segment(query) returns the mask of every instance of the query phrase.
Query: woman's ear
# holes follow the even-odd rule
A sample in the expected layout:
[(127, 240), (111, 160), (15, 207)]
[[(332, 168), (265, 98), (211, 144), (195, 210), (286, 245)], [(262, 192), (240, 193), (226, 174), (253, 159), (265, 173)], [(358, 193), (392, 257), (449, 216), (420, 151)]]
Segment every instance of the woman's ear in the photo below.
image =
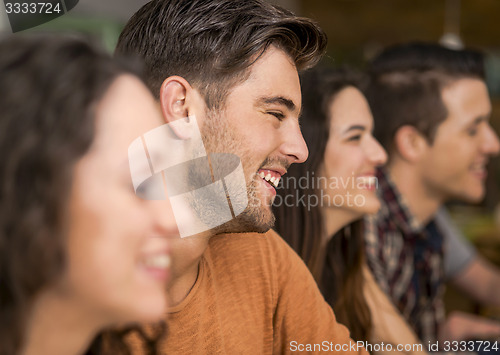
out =
[(164, 80), (160, 89), (160, 106), (165, 120), (179, 139), (189, 139), (192, 134), (192, 121), (189, 116), (189, 110), (187, 96), (192, 89), (189, 83), (184, 78), (177, 76), (171, 76)]
[(397, 130), (395, 136), (395, 144), (397, 153), (405, 160), (412, 162), (417, 162), (420, 158), (425, 152), (429, 145), (426, 139), (415, 127), (408, 125), (404, 125)]

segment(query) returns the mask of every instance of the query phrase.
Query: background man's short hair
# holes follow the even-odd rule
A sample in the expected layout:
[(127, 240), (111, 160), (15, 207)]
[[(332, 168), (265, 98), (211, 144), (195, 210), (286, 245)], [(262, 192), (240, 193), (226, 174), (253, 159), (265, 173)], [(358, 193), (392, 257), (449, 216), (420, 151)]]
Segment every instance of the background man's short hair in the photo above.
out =
[(482, 53), (472, 50), (453, 50), (434, 43), (413, 42), (389, 47), (372, 61), (369, 68), (370, 80), (366, 93), (374, 118), (375, 126), (374, 135), (389, 153), (393, 147), (393, 139), (398, 129), (405, 125), (410, 125), (416, 128), (432, 143), (438, 126), (447, 118), (448, 112), (441, 95), (443, 89), (455, 81), (465, 78), (485, 79), (484, 60)]
[(260, 0), (153, 0), (145, 5), (130, 19), (119, 38), (116, 53), (143, 57), (146, 67), (145, 80), (153, 94), (158, 98), (162, 82), (169, 76), (178, 75), (183, 77), (204, 96), (209, 108), (217, 107), (222, 104), (229, 88), (242, 81), (248, 76), (248, 69), (271, 44), (288, 53), (299, 70), (314, 66), (326, 49), (326, 34), (311, 20), (295, 16), (291, 12)]

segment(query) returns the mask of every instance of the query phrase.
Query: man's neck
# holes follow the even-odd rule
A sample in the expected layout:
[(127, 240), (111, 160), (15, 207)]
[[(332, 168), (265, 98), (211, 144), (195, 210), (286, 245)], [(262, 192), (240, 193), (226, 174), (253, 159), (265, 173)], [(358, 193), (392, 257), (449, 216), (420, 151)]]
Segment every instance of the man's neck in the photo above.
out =
[(388, 167), (388, 171), (391, 179), (404, 199), (411, 213), (416, 220), (423, 225), (427, 224), (433, 217), (443, 202), (439, 197), (434, 195), (428, 190), (418, 174), (410, 167), (397, 164), (394, 164)]
[(169, 307), (174, 307), (181, 303), (188, 295), (196, 282), (198, 275), (200, 262), (202, 257), (208, 246), (208, 243), (211, 236), (209, 233), (204, 235), (194, 236), (172, 240), (171, 247), (171, 254), (172, 262), (171, 277), (168, 282), (167, 293), (168, 303)]

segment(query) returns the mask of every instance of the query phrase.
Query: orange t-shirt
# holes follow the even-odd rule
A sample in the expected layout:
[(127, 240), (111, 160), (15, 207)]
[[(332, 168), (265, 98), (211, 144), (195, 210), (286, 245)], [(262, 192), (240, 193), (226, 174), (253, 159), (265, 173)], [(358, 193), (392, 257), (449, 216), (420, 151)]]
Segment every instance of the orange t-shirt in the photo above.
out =
[(338, 351), (349, 353), (366, 353), (365, 349), (360, 348), (350, 339), (348, 330), (337, 322), (331, 308), (325, 301), (308, 269), (296, 253), (272, 230), (264, 234), (254, 233), (226, 234), (212, 237), (200, 263), (198, 279), (189, 294), (181, 303), (168, 311), (167, 320), (168, 327), (166, 339), (160, 343), (162, 354), (279, 354)]

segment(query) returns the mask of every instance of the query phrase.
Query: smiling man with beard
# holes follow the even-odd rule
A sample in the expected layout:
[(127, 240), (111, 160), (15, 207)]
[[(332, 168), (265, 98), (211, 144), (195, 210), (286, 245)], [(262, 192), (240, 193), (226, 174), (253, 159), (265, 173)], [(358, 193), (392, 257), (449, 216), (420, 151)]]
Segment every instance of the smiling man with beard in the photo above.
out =
[[(293, 352), (292, 344), (320, 344), (326, 341), (350, 352), (366, 352), (353, 343), (346, 328), (336, 322), (334, 314), (321, 295), (311, 275), (301, 260), (275, 232), (268, 231), (275, 221), (270, 207), (276, 194), (275, 188), (291, 164), (304, 162), (309, 154), (299, 128), (301, 97), (298, 71), (314, 66), (326, 48), (326, 36), (315, 23), (260, 0), (153, 0), (141, 8), (130, 20), (121, 34), (116, 54), (140, 56), (145, 62), (145, 81), (157, 99), (166, 122), (191, 122), (190, 117), (196, 117), (207, 154), (230, 153), (241, 159), (247, 189), (238, 198), (247, 197), (248, 207), (230, 221), (207, 232), (174, 241), (172, 247), (172, 276), (166, 291), (171, 307), (167, 319), (168, 335), (161, 345), (161, 352), (171, 354), (280, 354)], [(218, 207), (208, 205), (206, 213), (210, 216)]]

